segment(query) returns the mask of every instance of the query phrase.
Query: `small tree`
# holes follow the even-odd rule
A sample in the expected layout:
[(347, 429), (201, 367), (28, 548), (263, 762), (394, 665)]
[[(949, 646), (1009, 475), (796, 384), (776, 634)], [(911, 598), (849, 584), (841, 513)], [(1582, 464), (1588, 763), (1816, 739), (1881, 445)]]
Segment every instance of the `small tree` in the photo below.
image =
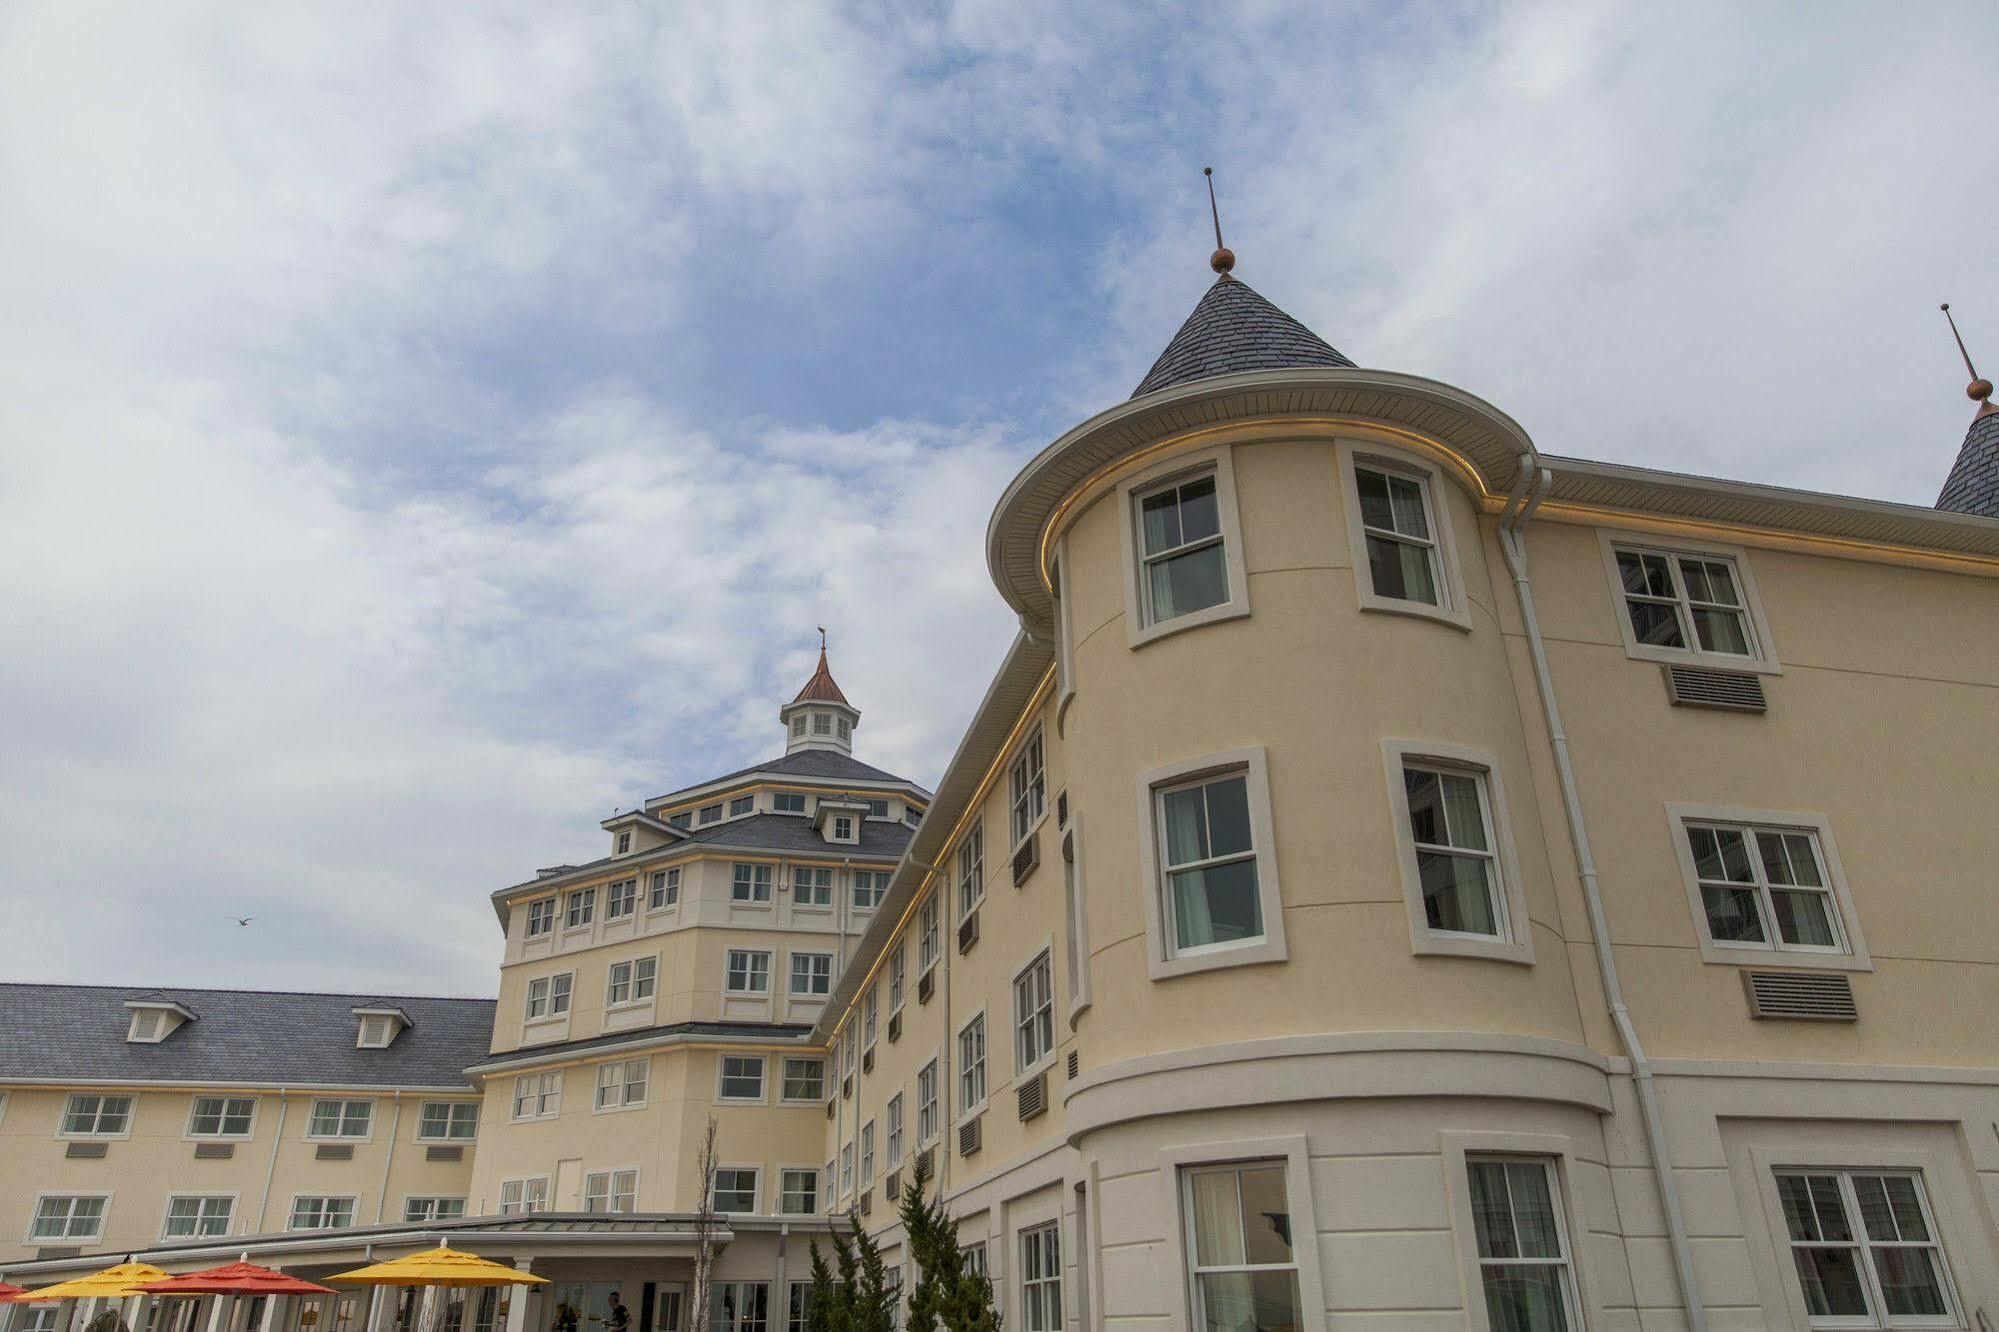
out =
[(695, 1332), (707, 1332), (711, 1317), (714, 1234), (717, 1227), (717, 1216), (714, 1206), (714, 1187), (717, 1164), (716, 1151), (717, 1123), (712, 1115), (706, 1121), (704, 1141), (698, 1161), (700, 1189), (695, 1222), (695, 1245), (691, 1317), (690, 1326)]
[(929, 1173), (920, 1160), (901, 1203), (901, 1220), (920, 1273), (909, 1297), (908, 1332), (999, 1332), (1001, 1319), (994, 1305), (991, 1282), (985, 1274), (969, 1270), (957, 1234), (956, 1223), (941, 1200), (925, 1197)]
[(887, 1286), (885, 1266), (878, 1246), (850, 1213), (847, 1233), (843, 1235), (837, 1217), (829, 1229), (834, 1258), (830, 1269), (815, 1240), (811, 1245), (813, 1292), (807, 1315), (809, 1332), (894, 1332), (895, 1292)]

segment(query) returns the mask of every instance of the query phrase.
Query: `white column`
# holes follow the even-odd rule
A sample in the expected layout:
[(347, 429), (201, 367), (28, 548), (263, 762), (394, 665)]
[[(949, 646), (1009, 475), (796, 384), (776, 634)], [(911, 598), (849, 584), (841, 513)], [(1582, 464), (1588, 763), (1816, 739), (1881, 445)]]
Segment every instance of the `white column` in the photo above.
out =
[(394, 1305), (393, 1287), (374, 1286), (370, 1289), (361, 1332), (382, 1332), (387, 1325), (390, 1313)]
[[(536, 1287), (524, 1284), (505, 1288), (508, 1305), (505, 1324), (505, 1332), (527, 1332), (529, 1300)], [(513, 1266), (524, 1273), (531, 1272), (534, 1259), (530, 1257), (516, 1257)]]
[(216, 1295), (208, 1297), (211, 1303), (203, 1332), (221, 1332), (225, 1321), (225, 1311), (231, 1309), (237, 1298), (233, 1296)]

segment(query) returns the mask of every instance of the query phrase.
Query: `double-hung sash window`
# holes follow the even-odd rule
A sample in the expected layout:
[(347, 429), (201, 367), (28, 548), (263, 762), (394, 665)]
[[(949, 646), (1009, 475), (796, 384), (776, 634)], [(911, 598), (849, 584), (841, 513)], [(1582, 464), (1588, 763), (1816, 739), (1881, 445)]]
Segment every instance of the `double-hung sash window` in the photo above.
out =
[(566, 900), (565, 917), (565, 929), (577, 929), (590, 925), (594, 919), (596, 892), (593, 888), (580, 890), (569, 893)]
[(97, 1095), (70, 1095), (66, 1101), (61, 1133), (65, 1137), (114, 1137), (124, 1135), (130, 1128), (134, 1098), (128, 1095), (113, 1096)]
[(526, 937), (533, 938), (547, 936), (553, 932), (556, 904), (556, 899), (551, 897), (530, 902), (527, 907)]
[(1049, 1223), (1020, 1231), (1022, 1288), (1022, 1321), (1025, 1332), (1059, 1332), (1063, 1325), (1060, 1241), (1058, 1223)]
[(782, 1067), (782, 1099), (789, 1101), (817, 1102), (824, 1099), (824, 1061), (818, 1058), (785, 1056)]
[(969, 1113), (983, 1106), (987, 1093), (986, 1051), (987, 1047), (985, 1014), (980, 1013), (960, 1031), (958, 1041), (960, 1089), (959, 1112)]
[(938, 1065), (936, 1060), (931, 1060), (918, 1071), (916, 1081), (918, 1145), (927, 1143), (936, 1138), (939, 1128), (938, 1086)]
[(678, 867), (654, 872), (650, 875), (648, 903), (648, 910), (660, 910), (678, 903), (680, 891), (681, 871)]
[(530, 980), (526, 993), (525, 1018), (530, 1021), (564, 1015), (569, 1011), (573, 985), (573, 973), (565, 973), (550, 977), (543, 977)]
[(730, 949), (727, 956), (726, 987), (728, 992), (746, 994), (768, 994), (771, 952), (759, 950)]
[(904, 1115), (903, 1094), (899, 1091), (888, 1100), (885, 1111), (886, 1129), (886, 1161), (892, 1168), (901, 1158), (903, 1149)]
[(1403, 778), (1426, 918), (1430, 930), (1445, 934), (1506, 937), (1505, 904), (1483, 774), (1415, 762), (1404, 762)]
[(1559, 1187), (1552, 1162), (1540, 1157), (1472, 1157), (1466, 1163), (1480, 1277), (1490, 1325), (1497, 1332), (1565, 1332), (1582, 1327)]
[(1010, 768), (1011, 821), (1013, 843), (1017, 845), (1026, 839), (1043, 815), (1045, 809), (1046, 781), (1043, 733), (1038, 728), (1023, 746)]
[(1963, 1325), (1920, 1175), (1912, 1172), (1778, 1169), (1776, 1180), (1792, 1256), (1812, 1327), (1958, 1327)]
[(545, 1176), (502, 1181), (498, 1208), (500, 1214), (527, 1214), (547, 1211), (549, 1179)]
[(852, 908), (857, 911), (865, 911), (877, 909), (885, 897), (890, 877), (887, 871), (854, 870), (852, 876)]
[(697, 814), (698, 822), (704, 825), (721, 819), (723, 811), (723, 806), (720, 802), (700, 807)]
[(793, 952), (790, 957), (790, 994), (799, 997), (824, 997), (830, 994), (833, 957), (829, 954)]
[(1224, 1329), (1297, 1327), (1302, 1325), (1300, 1284), (1284, 1166), (1280, 1161), (1187, 1169), (1183, 1176), (1188, 1254), (1197, 1327), (1219, 1332)]
[(713, 1206), (716, 1211), (726, 1213), (751, 1213), (755, 1211), (758, 1191), (758, 1172), (755, 1168), (721, 1167), (716, 1170), (714, 1177)]
[(637, 896), (637, 878), (629, 878), (611, 884), (607, 889), (606, 904), (606, 919), (613, 920), (627, 918), (635, 913)]
[(919, 915), (919, 972), (927, 971), (937, 962), (940, 941), (939, 898), (942, 888), (926, 899)]
[(1052, 966), (1049, 954), (1045, 950), (1014, 979), (1013, 988), (1017, 1072), (1024, 1072), (1051, 1055), (1054, 1047), (1052, 991)]
[(889, 973), (889, 1009), (892, 1014), (901, 1010), (904, 1001), (906, 957), (903, 937), (898, 936), (890, 946)]
[(251, 1133), (256, 1102), (252, 1097), (203, 1097), (194, 1098), (188, 1129), (189, 1137), (246, 1137)]
[(769, 1332), (770, 1284), (762, 1281), (725, 1281), (714, 1284), (709, 1327), (705, 1332)]
[(730, 799), (728, 810), (730, 817), (737, 817), (751, 813), (754, 808), (755, 799), (753, 795), (747, 795)]
[(1710, 937), (1717, 946), (1799, 952), (1840, 953), (1849, 950), (1816, 835), (1809, 830), (1689, 821), (1685, 827)]
[(764, 1093), (765, 1059), (761, 1056), (724, 1055), (721, 1060), (719, 1094), (722, 1100), (761, 1100)]
[(733, 866), (731, 900), (735, 902), (761, 904), (770, 902), (772, 893), (772, 866), (763, 864), (738, 863)]
[(1166, 915), (1170, 921), (1173, 952), (1183, 954), (1259, 940), (1265, 933), (1249, 804), (1247, 773), (1234, 771), (1160, 789), (1156, 795), (1157, 834), (1163, 868)]
[(417, 1137), (421, 1141), (470, 1141), (476, 1137), (480, 1108), (477, 1102), (433, 1102), (422, 1103)]
[(1354, 474), (1372, 588), (1377, 597), (1442, 607), (1446, 601), (1427, 484), (1423, 477), (1362, 462), (1355, 465)]
[(806, 907), (830, 907), (832, 903), (832, 869), (824, 867), (794, 866), (793, 871), (793, 898), (796, 905)]
[(1641, 549), (1616, 546), (1615, 559), (1634, 641), (1641, 646), (1752, 658), (1759, 654), (1746, 599), (1734, 561), (1722, 556)]
[(601, 1065), (598, 1070), (595, 1109), (608, 1110), (643, 1106), (646, 1100), (649, 1076), (649, 1059), (640, 1058)]
[(957, 849), (957, 868), (958, 915), (961, 920), (976, 907), (984, 897), (983, 856), (983, 820), (974, 823)]
[(637, 1171), (633, 1169), (589, 1173), (584, 1177), (583, 1210), (587, 1213), (628, 1213), (636, 1211)]
[(553, 1117), (560, 1112), (561, 1072), (545, 1072), (538, 1074), (526, 1074), (516, 1078), (512, 1107), (512, 1119), (525, 1120)]
[(180, 1196), (171, 1196), (162, 1234), (167, 1239), (219, 1236), (228, 1234), (233, 1215), (234, 1199), (227, 1196)]
[(466, 1215), (466, 1199), (462, 1197), (440, 1196), (409, 1196), (405, 1200), (403, 1221), (418, 1223), (459, 1219)]
[(774, 813), (801, 814), (806, 813), (806, 799), (803, 793), (795, 792), (777, 792), (773, 795), (772, 806)]
[(1140, 564), (1139, 581), (1146, 622), (1156, 624), (1227, 602), (1230, 595), (1226, 546), (1220, 520), (1215, 474), (1209, 472), (1175, 480), (1136, 495)]
[(861, 1127), (860, 1138), (860, 1187), (864, 1188), (870, 1187), (875, 1177), (876, 1157), (875, 1153), (876, 1135), (876, 1123), (871, 1120)]
[(356, 1207), (355, 1197), (300, 1196), (295, 1198), (287, 1227), (292, 1231), (347, 1228), (354, 1224)]
[(872, 1049), (876, 1041), (878, 1017), (878, 986), (870, 985), (864, 997), (862, 1007), (862, 1045), (864, 1049)]
[(315, 1138), (364, 1139), (370, 1135), (373, 1104), (371, 1100), (322, 1098), (313, 1101), (307, 1137)]
[(785, 1169), (780, 1173), (779, 1213), (790, 1215), (814, 1215), (818, 1209), (818, 1172), (814, 1169)]
[(102, 1233), (109, 1199), (102, 1195), (45, 1196), (39, 1199), (36, 1212), (30, 1228), (30, 1238), (37, 1241), (96, 1240)]

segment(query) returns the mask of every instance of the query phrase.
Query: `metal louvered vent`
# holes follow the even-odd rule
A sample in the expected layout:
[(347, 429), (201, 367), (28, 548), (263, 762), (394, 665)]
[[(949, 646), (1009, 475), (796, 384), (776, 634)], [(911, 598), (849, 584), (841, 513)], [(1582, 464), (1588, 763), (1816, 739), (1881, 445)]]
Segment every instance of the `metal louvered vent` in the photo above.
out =
[(1066, 788), (1057, 795), (1056, 806), (1058, 828), (1066, 828), (1069, 821), (1069, 798)]
[(71, 1142), (66, 1145), (65, 1155), (66, 1159), (105, 1159), (108, 1154), (108, 1144), (103, 1142)]
[(234, 1143), (220, 1143), (204, 1142), (195, 1144), (193, 1155), (195, 1160), (224, 1160), (233, 1158), (235, 1147)]
[(887, 1026), (886, 1038), (891, 1044), (899, 1040), (902, 1030), (902, 1014), (898, 1012), (890, 1016)]
[(836, 1100), (829, 1098), (826, 1103), (826, 1117), (829, 1121), (835, 1118), (836, 1110)]
[(888, 1201), (898, 1201), (901, 1196), (901, 1173), (899, 1169), (889, 1171), (885, 1178), (885, 1195)]
[(872, 1190), (864, 1190), (859, 1197), (857, 1209), (861, 1215), (868, 1215), (872, 1209)]
[(1767, 699), (1760, 676), (1752, 673), (1667, 664), (1663, 669), (1669, 700), (1673, 705), (1753, 712), (1767, 712)]
[(926, 1148), (913, 1157), (912, 1169), (917, 1176), (925, 1179), (934, 1178), (934, 1171), (932, 1149)]
[(842, 1096), (852, 1098), (854, 1087), (854, 1081), (852, 1073), (848, 1073), (843, 1077), (842, 1084)]
[(63, 1259), (77, 1257), (81, 1252), (81, 1246), (42, 1246), (35, 1251), (36, 1260)]
[(874, 1066), (874, 1050), (870, 1048), (863, 1052), (861, 1063), (861, 1070), (863, 1074), (872, 1073)]
[(917, 987), (917, 997), (919, 1003), (927, 1003), (931, 998), (934, 992), (934, 970), (926, 971), (920, 976)]
[(958, 1152), (961, 1157), (968, 1157), (977, 1153), (982, 1148), (982, 1118), (976, 1118), (960, 1125), (958, 1131)]
[(315, 1150), (315, 1159), (322, 1160), (344, 1161), (353, 1159), (354, 1149), (351, 1144), (319, 1144)]
[(1763, 971), (1744, 971), (1742, 975), (1752, 1016), (1761, 1019), (1786, 1019), (1852, 1022), (1857, 1021), (1858, 1013), (1849, 977), (1842, 973)]
[(454, 1145), (433, 1145), (426, 1148), (425, 1161), (442, 1162), (457, 1162), (463, 1159), (463, 1147)]
[(1072, 1080), (1078, 1077), (1080, 1068), (1079, 1053), (1072, 1049), (1067, 1055), (1066, 1060), (1067, 1077)]
[(957, 947), (961, 955), (967, 953), (980, 938), (979, 912), (975, 909), (964, 918), (957, 929)]
[(1013, 885), (1019, 887), (1040, 864), (1038, 848), (1039, 833), (1030, 834), (1013, 854), (1011, 865)]
[(1032, 1080), (1020, 1085), (1017, 1090), (1018, 1118), (1024, 1122), (1045, 1113), (1047, 1106), (1046, 1073), (1036, 1075)]

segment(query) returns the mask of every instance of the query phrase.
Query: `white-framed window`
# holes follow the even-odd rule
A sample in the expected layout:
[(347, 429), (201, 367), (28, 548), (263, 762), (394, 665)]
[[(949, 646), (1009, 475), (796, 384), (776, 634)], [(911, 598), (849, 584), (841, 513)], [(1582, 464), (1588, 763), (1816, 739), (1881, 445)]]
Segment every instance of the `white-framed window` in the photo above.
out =
[(556, 975), (531, 979), (527, 985), (524, 1014), (525, 1020), (532, 1021), (564, 1015), (570, 1010), (574, 979), (573, 973), (561, 973)]
[(647, 1102), (650, 1059), (642, 1057), (623, 1061), (616, 1061), (598, 1066), (594, 1109), (601, 1111), (641, 1107)]
[(1223, 526), (1216, 471), (1210, 468), (1169, 478), (1132, 494), (1137, 542), (1139, 600), (1144, 624), (1155, 625), (1226, 605), (1230, 599), (1230, 554)]
[(1708, 938), (1719, 947), (1822, 953), (1847, 951), (1839, 912), (1814, 830), (1688, 820), (1683, 826), (1695, 872)]
[(666, 821), (669, 826), (683, 830), (691, 829), (693, 816), (691, 810), (683, 810), (668, 815)]
[(769, 1283), (761, 1281), (725, 1281), (715, 1283), (712, 1298), (713, 1302), (708, 1332), (769, 1332)]
[(773, 812), (784, 814), (804, 814), (806, 810), (806, 796), (801, 792), (774, 792), (772, 799)]
[(712, 1203), (717, 1212), (742, 1214), (756, 1212), (760, 1171), (753, 1167), (735, 1167), (726, 1166), (715, 1169)]
[(1212, 967), (1279, 960), (1286, 956), (1264, 750), (1255, 747), (1173, 764), (1140, 775), (1141, 801), (1153, 835), (1141, 841), (1141, 855), (1152, 890), (1144, 895), (1148, 926), (1154, 935), (1148, 961), (1154, 979)]
[(832, 870), (826, 867), (794, 866), (792, 870), (792, 892), (795, 905), (803, 907), (830, 907), (832, 903)]
[(232, 1097), (198, 1096), (193, 1099), (187, 1131), (188, 1137), (207, 1138), (247, 1138), (253, 1133), (256, 1104), (255, 1097)]
[(531, 938), (543, 937), (553, 933), (557, 900), (553, 896), (532, 901), (527, 904), (526, 937)]
[(1052, 963), (1048, 951), (1044, 950), (1013, 979), (1013, 991), (1016, 1073), (1025, 1073), (1054, 1054)]
[(732, 798), (729, 803), (728, 813), (732, 817), (737, 817), (753, 813), (755, 800), (752, 794)]
[(759, 1101), (763, 1100), (766, 1063), (764, 1056), (723, 1055), (720, 1060), (718, 1099), (732, 1101)]
[(52, 1302), (47, 1304), (23, 1306), (14, 1316), (13, 1332), (55, 1332), (58, 1314), (63, 1313), (66, 1307)]
[(1700, 543), (1658, 543), (1646, 538), (1599, 531), (1605, 567), (1617, 604), (1617, 623), (1628, 657), (1649, 661), (1710, 664), (1724, 668), (1774, 674), (1780, 672), (1745, 551), (1735, 547)]
[(676, 867), (652, 872), (649, 881), (648, 910), (661, 910), (678, 904), (681, 884), (681, 869)]
[(862, 1005), (862, 1027), (861, 1042), (863, 1049), (872, 1049), (876, 1042), (878, 1013), (878, 986), (870, 984), (864, 995)]
[(476, 1138), (481, 1105), (477, 1102), (464, 1101), (460, 1102), (426, 1101), (421, 1105), (417, 1139), (425, 1142), (468, 1141)]
[(424, 1223), (460, 1219), (466, 1215), (466, 1201), (465, 1197), (445, 1196), (410, 1196), (405, 1198), (403, 1217), (404, 1223)]
[(898, 935), (890, 945), (889, 968), (889, 1011), (893, 1014), (900, 1011), (904, 1003), (906, 974), (906, 954), (904, 937)]
[(772, 955), (768, 950), (730, 949), (727, 955), (726, 988), (729, 993), (746, 994), (767, 994), (769, 990), (770, 969)]
[(351, 1196), (315, 1196), (302, 1195), (294, 1198), (287, 1226), (287, 1230), (298, 1231), (347, 1228), (354, 1224), (357, 1199)]
[(587, 1173), (584, 1178), (583, 1209), (586, 1213), (630, 1213), (636, 1211), (638, 1173), (635, 1168)]
[(870, 1119), (860, 1129), (860, 1186), (864, 1189), (871, 1186), (875, 1176), (876, 1158), (875, 1152), (876, 1140), (876, 1122)]
[(797, 738), (804, 737), (807, 721), (806, 715), (802, 713), (794, 714), (790, 721), (790, 733), (792, 737)]
[(912, 804), (904, 806), (903, 822), (913, 828), (919, 826), (924, 814), (924, 810)]
[(515, 1080), (512, 1104), (512, 1119), (516, 1121), (552, 1118), (559, 1114), (562, 1085), (562, 1073), (557, 1071), (519, 1075)]
[(888, 1099), (885, 1110), (885, 1138), (886, 1162), (892, 1167), (902, 1159), (904, 1140), (904, 1111), (903, 1094), (899, 1091)]
[(937, 1137), (940, 1126), (938, 1099), (938, 1061), (933, 1059), (919, 1069), (916, 1079), (917, 1119), (917, 1141), (919, 1146), (927, 1144)]
[(656, 992), (658, 960), (655, 955), (612, 963), (607, 972), (607, 1005), (612, 1006), (642, 1002), (652, 998)]
[(623, 855), (629, 853), (632, 845), (632, 834), (628, 831), (621, 831), (616, 835), (614, 855)]
[(1583, 1328), (1561, 1190), (1553, 1161), (1543, 1157), (1472, 1154), (1465, 1159), (1478, 1266), (1489, 1323), (1494, 1332), (1563, 1332)]
[(1359, 603), (1363, 610), (1396, 612), (1446, 621), (1466, 630), (1470, 627), (1444, 495), (1449, 484), (1432, 461), (1412, 451), (1341, 440), (1337, 450)]
[(162, 1230), (162, 1239), (194, 1238), (228, 1235), (233, 1217), (235, 1199), (231, 1195), (174, 1195), (169, 1197), (167, 1211)]
[(878, 908), (885, 898), (890, 878), (890, 871), (853, 870), (852, 875), (852, 906), (855, 911), (870, 911)]
[(852, 842), (856, 840), (855, 822), (852, 816), (842, 814), (832, 817), (832, 840), (842, 842)]
[(786, 1215), (815, 1215), (818, 1210), (818, 1171), (810, 1168), (787, 1168), (780, 1171), (779, 1212)]
[(1046, 802), (1045, 746), (1041, 727), (1036, 727), (1010, 765), (1009, 780), (1012, 841), (1017, 846), (1026, 839), (1044, 815)]
[(1919, 1171), (1784, 1167), (1774, 1172), (1793, 1263), (1812, 1327), (1914, 1328), (1963, 1326), (1961, 1311)]
[(829, 954), (793, 952), (790, 956), (790, 993), (797, 997), (824, 997), (830, 994), (833, 957)]
[(970, 1115), (983, 1108), (987, 1094), (987, 1039), (985, 1014), (982, 1010), (960, 1029), (958, 1039), (959, 1114)]
[(781, 1097), (786, 1101), (813, 1103), (823, 1101), (825, 1094), (825, 1063), (819, 1057), (787, 1056), (783, 1058)]
[(919, 911), (919, 972), (927, 972), (936, 964), (939, 954), (940, 937), (939, 904), (941, 887), (926, 899)]
[(1021, 1263), (1022, 1324), (1024, 1332), (1061, 1332), (1063, 1324), (1061, 1275), (1062, 1270), (1059, 1225), (1052, 1221), (1020, 1231)]
[(628, 918), (633, 915), (636, 909), (638, 880), (634, 877), (611, 883), (606, 892), (606, 919), (613, 920)]
[(703, 825), (719, 821), (723, 813), (723, 804), (718, 802), (700, 807), (697, 814), (697, 821)]
[(548, 1210), (549, 1180), (547, 1176), (502, 1180), (498, 1211), (503, 1215), (540, 1213)]
[(1508, 934), (1507, 910), (1483, 772), (1406, 759), (1403, 765), (1403, 787), (1411, 836), (1417, 860), (1426, 924), (1432, 932), (1500, 939)]
[(43, 1195), (37, 1201), (36, 1211), (30, 1226), (29, 1239), (36, 1242), (81, 1240), (94, 1241), (101, 1238), (109, 1203), (109, 1195)]
[(814, 735), (830, 735), (832, 731), (832, 718), (830, 714), (816, 712), (812, 714), (813, 731)]
[(66, 1099), (61, 1131), (62, 1137), (123, 1137), (130, 1131), (135, 1097), (127, 1095), (71, 1094)]
[(855, 1144), (848, 1142), (840, 1148), (840, 1191), (842, 1195), (850, 1195), (854, 1188)]
[(987, 1243), (983, 1241), (965, 1241), (960, 1243), (963, 1256), (963, 1269), (968, 1275), (989, 1276)]
[(1210, 1328), (1302, 1326), (1302, 1302), (1284, 1160), (1183, 1168), (1182, 1197), (1195, 1326)]
[(983, 848), (983, 819), (974, 822), (957, 848), (957, 911), (960, 920), (971, 913), (984, 898)]
[(877, 819), (887, 819), (889, 815), (889, 803), (886, 798), (876, 797), (867, 797), (865, 801), (867, 808), (866, 818)]
[(318, 1098), (313, 1101), (307, 1133), (308, 1139), (367, 1139), (371, 1134), (373, 1102), (367, 1099)]
[(767, 904), (772, 900), (772, 866), (765, 864), (737, 863), (733, 865), (731, 899), (734, 903)]
[(564, 923), (566, 929), (573, 930), (585, 927), (593, 923), (595, 912), (596, 889), (590, 888), (570, 892), (566, 897)]

